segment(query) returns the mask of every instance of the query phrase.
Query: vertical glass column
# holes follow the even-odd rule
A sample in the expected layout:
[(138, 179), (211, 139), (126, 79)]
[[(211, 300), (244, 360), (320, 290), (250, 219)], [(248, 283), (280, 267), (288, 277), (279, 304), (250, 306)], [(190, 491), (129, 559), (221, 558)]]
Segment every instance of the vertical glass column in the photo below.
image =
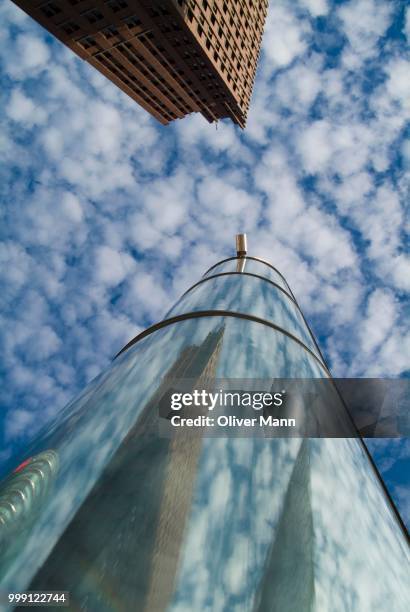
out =
[(213, 379), (327, 379), (330, 375), (315, 340), (285, 279), (273, 266), (255, 258), (242, 256), (226, 260), (213, 267), (171, 309), (163, 320), (140, 334), (121, 351), (108, 370), (95, 379), (59, 416), (22, 459), (54, 457), (54, 468), (34, 513), (27, 504), (18, 516), (10, 504), (10, 486), (18, 497), (12, 475), (2, 483), (0, 494), (0, 542), (10, 541), (20, 520), (27, 526), (25, 540), (0, 561), (0, 590), (69, 590), (73, 609), (108, 611), (117, 610), (162, 611), (271, 611), (289, 612), (409, 610), (408, 544), (360, 439), (200, 437), (181, 434), (169, 439), (158, 434), (159, 402), (172, 379), (191, 379), (199, 389)]

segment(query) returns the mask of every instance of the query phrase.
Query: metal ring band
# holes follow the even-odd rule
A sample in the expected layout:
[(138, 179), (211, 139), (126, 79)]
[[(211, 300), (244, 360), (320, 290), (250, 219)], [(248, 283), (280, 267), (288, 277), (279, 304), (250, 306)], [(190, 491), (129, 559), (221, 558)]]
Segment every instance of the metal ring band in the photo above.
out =
[(208, 317), (225, 317), (240, 318), (262, 324), (282, 333), (294, 341), (307, 351), (319, 364), (325, 371), (328, 376), (332, 376), (327, 367), (317, 355), (298, 338), (286, 330), (275, 324), (258, 317), (244, 313), (240, 313), (223, 310), (205, 310), (203, 311), (195, 311), (174, 316), (156, 323), (143, 331), (128, 343), (115, 355), (115, 359), (133, 345), (152, 333), (162, 328), (181, 321), (197, 318)]
[(260, 258), (253, 256), (247, 256), (241, 257), (233, 256), (235, 257), (230, 257), (222, 260), (218, 262), (212, 266), (204, 273), (203, 278), (209, 272), (213, 269), (219, 265), (228, 261), (239, 260), (247, 259), (256, 261), (264, 264), (276, 272), (282, 279), (289, 290), (293, 298), (293, 293), (287, 282), (285, 277), (281, 273), (281, 272), (268, 262)]
[(232, 271), (230, 272), (223, 272), (204, 277), (189, 288), (182, 294), (177, 303), (187, 294), (193, 289), (199, 285), (211, 279), (216, 278), (221, 276), (232, 275), (245, 275), (255, 277), (269, 283), (282, 292), (300, 309), (294, 297), (290, 294), (282, 287), (278, 284), (271, 280), (266, 277), (256, 274), (257, 273), (245, 272)]
[(234, 271), (230, 272), (224, 272), (205, 277), (193, 285), (187, 290), (183, 293), (181, 297), (177, 303), (188, 293), (193, 289), (200, 284), (205, 282), (210, 279), (218, 277), (227, 275), (244, 274), (258, 278), (263, 280), (269, 283), (284, 293), (296, 306), (301, 315), (303, 320), (315, 346), (324, 364), (326, 362), (320, 348), (312, 331), (298, 303), (293, 295), (288, 293), (285, 289), (273, 281), (263, 276), (254, 273), (246, 272), (241, 272)]
[[(313, 333), (302, 311), (299, 306), (297, 301), (290, 287), (285, 278), (280, 271), (267, 261), (261, 258), (253, 256), (249, 256), (239, 257), (235, 256), (233, 257), (227, 258), (218, 262), (212, 266), (204, 273), (203, 278), (205, 278), (205, 275), (217, 266), (225, 262), (229, 261), (245, 259), (255, 260), (264, 264), (276, 272), (282, 279), (286, 285), (289, 290), (289, 294), (297, 305), (306, 326), (318, 352), (324, 364), (325, 363), (325, 359)], [(268, 281), (271, 280), (264, 277), (260, 277)], [(274, 284), (274, 281), (269, 281)], [(286, 294), (288, 293), (284, 291)]]

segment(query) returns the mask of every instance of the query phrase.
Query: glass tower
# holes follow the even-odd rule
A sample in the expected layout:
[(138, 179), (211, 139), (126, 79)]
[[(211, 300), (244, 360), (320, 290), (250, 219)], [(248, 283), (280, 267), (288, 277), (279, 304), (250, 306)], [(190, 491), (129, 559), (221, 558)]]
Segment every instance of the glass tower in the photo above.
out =
[[(90, 383), (83, 393), (66, 407), (28, 453), (27, 457), (58, 457), (58, 466), (33, 517), (28, 503), (16, 514), (10, 501), (10, 477), (0, 487), (0, 548), (14, 536), (18, 520), (28, 526), (24, 542), (2, 557), (0, 564), (0, 592), (69, 590), (73, 609), (103, 611), (162, 611), (377, 612), (410, 610), (407, 538), (360, 437), (354, 436), (352, 423), (345, 417), (346, 437), (337, 439), (314, 437), (211, 437), (179, 433), (171, 437), (160, 435), (161, 399), (176, 379), (188, 379), (199, 389), (218, 379), (329, 379), (330, 375), (317, 344), (284, 277), (269, 263), (247, 255), (243, 237), (239, 237), (236, 255), (216, 264), (180, 298), (163, 320), (138, 335), (117, 355), (109, 369)], [(19, 487), (14, 483), (13, 496), (19, 497)], [(345, 410), (340, 399), (340, 415)]]

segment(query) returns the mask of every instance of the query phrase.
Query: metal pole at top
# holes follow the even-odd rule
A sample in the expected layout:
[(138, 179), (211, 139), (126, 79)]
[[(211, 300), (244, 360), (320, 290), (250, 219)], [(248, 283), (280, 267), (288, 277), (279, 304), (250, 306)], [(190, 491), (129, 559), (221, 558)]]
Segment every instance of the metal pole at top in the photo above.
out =
[(236, 237), (236, 246), (237, 256), (240, 257), (245, 257), (247, 254), (247, 239), (246, 234), (237, 234)]

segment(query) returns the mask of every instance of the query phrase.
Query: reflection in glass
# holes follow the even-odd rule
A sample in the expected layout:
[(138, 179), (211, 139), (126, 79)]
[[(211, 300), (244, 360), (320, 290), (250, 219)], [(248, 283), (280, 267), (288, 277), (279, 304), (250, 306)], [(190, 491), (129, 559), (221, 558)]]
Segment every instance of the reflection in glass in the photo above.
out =
[(14, 470), (0, 485), (0, 569), (19, 553), (24, 544), (27, 535), (50, 496), (58, 469), (59, 464), (57, 452), (49, 450), (28, 458), (18, 466)]
[[(70, 404), (27, 452), (28, 457), (40, 456), (52, 449), (60, 467), (53, 471), (53, 492), (31, 516), (22, 546), (10, 547), (0, 566), (0, 591), (69, 590), (73, 609), (95, 611), (257, 611), (304, 612), (309, 611), (404, 612), (410, 609), (407, 569), (408, 555), (403, 534), (359, 439), (239, 438), (201, 438), (183, 430), (170, 440), (158, 435), (159, 401), (173, 379), (191, 379), (198, 389), (217, 379), (327, 378), (327, 371), (309, 351), (286, 335), (262, 324), (239, 318), (207, 316), (177, 322), (152, 332), (125, 351)], [(254, 307), (272, 318), (283, 316), (283, 323), (307, 338), (292, 309), (282, 311), (280, 292), (267, 292), (265, 281), (248, 281), (236, 274), (222, 284), (210, 281), (195, 288), (177, 308), (202, 309), (202, 304), (229, 303), (231, 291), (241, 303), (231, 305), (245, 312)]]
[(183, 296), (167, 314), (165, 318), (188, 312), (203, 310), (225, 310), (253, 315), (275, 324), (294, 335), (320, 356), (299, 310), (294, 302), (283, 292), (270, 283), (256, 277), (245, 275), (229, 275), (212, 278), (198, 285)]

